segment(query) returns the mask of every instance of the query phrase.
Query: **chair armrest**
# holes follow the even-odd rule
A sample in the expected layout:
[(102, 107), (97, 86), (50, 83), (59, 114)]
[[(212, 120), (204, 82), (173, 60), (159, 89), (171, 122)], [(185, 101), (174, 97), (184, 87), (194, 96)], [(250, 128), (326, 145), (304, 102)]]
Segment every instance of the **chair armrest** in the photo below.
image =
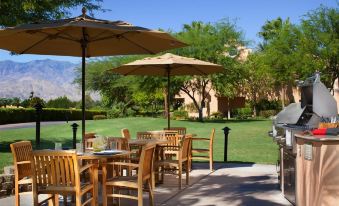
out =
[(31, 164), (31, 161), (21, 161), (16, 163), (19, 165), (28, 164)]
[(191, 138), (191, 140), (197, 140), (210, 141), (210, 139), (208, 138)]
[(80, 168), (79, 173), (81, 173), (86, 170), (90, 168), (95, 166), (95, 164), (86, 164), (86, 165)]
[(109, 165), (113, 165), (114, 167), (114, 165), (125, 166), (130, 166), (136, 168), (140, 166), (138, 164), (123, 162), (109, 162), (105, 164)]

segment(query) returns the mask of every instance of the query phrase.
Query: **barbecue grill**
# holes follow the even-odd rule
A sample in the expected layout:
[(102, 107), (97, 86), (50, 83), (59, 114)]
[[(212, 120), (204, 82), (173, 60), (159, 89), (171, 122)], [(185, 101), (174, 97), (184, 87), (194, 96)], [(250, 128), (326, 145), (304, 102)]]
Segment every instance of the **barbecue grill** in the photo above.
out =
[(279, 159), (278, 161), (279, 169), (278, 173), (282, 191), (287, 199), (293, 204), (295, 204), (295, 161), (297, 150), (296, 143), (294, 135), (300, 132), (317, 128), (321, 120), (321, 119), (334, 117), (338, 114), (336, 101), (324, 84), (320, 80), (320, 76), (318, 72), (315, 75), (298, 84), (301, 92), (301, 98), (300, 102), (290, 104), (277, 114), (273, 121), (273, 129), (270, 133), (279, 146)]

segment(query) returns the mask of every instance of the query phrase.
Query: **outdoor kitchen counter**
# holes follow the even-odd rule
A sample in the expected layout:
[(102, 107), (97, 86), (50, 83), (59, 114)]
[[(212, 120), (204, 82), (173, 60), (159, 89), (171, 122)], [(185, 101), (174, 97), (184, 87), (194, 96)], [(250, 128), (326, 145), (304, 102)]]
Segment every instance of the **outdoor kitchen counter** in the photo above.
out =
[(295, 134), (296, 139), (302, 139), (308, 141), (322, 142), (327, 141), (339, 141), (339, 136), (327, 135), (311, 135), (307, 134), (309, 135), (299, 134)]
[(296, 156), (296, 201), (297, 205), (304, 206), (338, 205), (339, 201), (339, 136), (327, 136), (329, 135), (317, 136), (296, 134), (297, 153)]

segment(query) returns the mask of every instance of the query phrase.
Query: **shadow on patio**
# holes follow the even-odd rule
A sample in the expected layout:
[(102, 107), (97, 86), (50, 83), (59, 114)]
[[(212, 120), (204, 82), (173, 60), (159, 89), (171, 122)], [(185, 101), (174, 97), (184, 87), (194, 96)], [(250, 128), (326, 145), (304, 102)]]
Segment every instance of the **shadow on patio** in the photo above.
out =
[[(166, 175), (164, 184), (157, 185), (155, 189), (155, 205), (172, 206), (209, 206), (242, 205), (256, 205), (260, 206), (273, 205), (291, 205), (282, 195), (278, 187), (278, 181), (274, 165), (241, 164), (233, 163), (215, 163), (215, 171), (210, 173), (207, 163), (194, 163), (194, 167), (190, 175), (190, 186), (183, 184), (183, 188), (180, 192), (178, 189), (178, 181), (174, 175)], [(8, 197), (10, 198), (0, 199), (0, 205), (14, 205), (14, 197)], [(136, 205), (136, 201), (130, 201), (122, 200), (120, 204), (129, 206)], [(24, 205), (30, 205), (31, 197), (29, 195), (25, 197)], [(144, 205), (148, 206), (148, 195), (145, 191), (144, 196)]]

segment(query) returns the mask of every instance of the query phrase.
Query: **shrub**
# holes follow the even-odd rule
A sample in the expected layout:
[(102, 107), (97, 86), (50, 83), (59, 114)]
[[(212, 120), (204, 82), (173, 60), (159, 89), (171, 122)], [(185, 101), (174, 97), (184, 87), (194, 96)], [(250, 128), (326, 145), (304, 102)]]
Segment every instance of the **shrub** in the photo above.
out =
[(119, 108), (115, 107), (111, 108), (113, 109), (107, 111), (107, 118), (110, 119), (116, 118), (123, 117), (123, 113)]
[(221, 112), (217, 111), (218, 112), (214, 112), (209, 116), (215, 119), (222, 119), (223, 118), (223, 114)]
[(93, 118), (93, 120), (100, 120), (107, 119), (106, 115), (94, 115)]
[[(21, 123), (28, 122), (32, 122), (36, 121), (36, 113), (35, 109), (31, 108), (0, 108), (0, 124)], [(66, 109), (44, 108), (41, 117), (41, 121), (62, 121), (81, 120), (82, 118), (82, 110)], [(106, 111), (94, 110), (87, 110), (86, 113), (86, 119), (88, 120), (92, 120), (94, 115), (106, 115)]]
[(262, 99), (255, 105), (258, 111), (269, 110), (280, 110), (282, 109), (281, 102), (277, 100), (274, 100), (270, 101), (266, 99)]
[(237, 119), (246, 119), (251, 117), (252, 115), (252, 109), (250, 107), (247, 107), (243, 108), (239, 108), (234, 111), (234, 117)]
[(172, 118), (175, 119), (187, 119), (188, 117), (188, 112), (184, 110), (175, 110), (173, 113)]
[(259, 116), (266, 118), (268, 118), (276, 115), (278, 112), (277, 110), (264, 110), (259, 112)]

